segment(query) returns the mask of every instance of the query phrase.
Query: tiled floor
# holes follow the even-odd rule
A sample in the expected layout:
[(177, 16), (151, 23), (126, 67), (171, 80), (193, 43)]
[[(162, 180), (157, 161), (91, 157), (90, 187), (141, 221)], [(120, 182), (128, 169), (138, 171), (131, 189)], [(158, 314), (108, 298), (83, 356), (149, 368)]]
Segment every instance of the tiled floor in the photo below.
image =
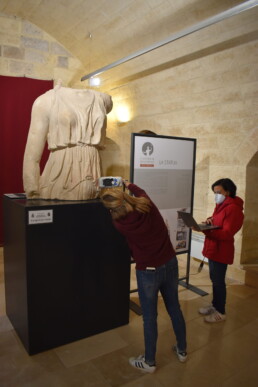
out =
[[(129, 325), (36, 355), (29, 357), (5, 315), (3, 264), (2, 249), (0, 249), (0, 387), (109, 387), (113, 386), (142, 387), (186, 387), (190, 386), (207, 387), (253, 387), (258, 385), (258, 289), (250, 287), (228, 280), (227, 321), (216, 325), (210, 325), (205, 323), (197, 311), (200, 306), (211, 300), (210, 294), (204, 297), (199, 296), (195, 293), (180, 286), (179, 291), (181, 304), (187, 324), (188, 346), (189, 360), (184, 364), (180, 363), (172, 352), (171, 347), (175, 341), (168, 317), (161, 298), (159, 304), (159, 333), (157, 357), (157, 371), (153, 375), (144, 374), (132, 368), (128, 363), (128, 357), (142, 353), (143, 347), (142, 318), (131, 311)], [(211, 288), (206, 266), (201, 273), (196, 274), (199, 263), (192, 261), (190, 283), (210, 293)], [(185, 275), (185, 257), (180, 255), (179, 259), (181, 276)], [(134, 288), (135, 277), (132, 273), (132, 288)], [(138, 302), (137, 295), (133, 293), (133, 299)]]

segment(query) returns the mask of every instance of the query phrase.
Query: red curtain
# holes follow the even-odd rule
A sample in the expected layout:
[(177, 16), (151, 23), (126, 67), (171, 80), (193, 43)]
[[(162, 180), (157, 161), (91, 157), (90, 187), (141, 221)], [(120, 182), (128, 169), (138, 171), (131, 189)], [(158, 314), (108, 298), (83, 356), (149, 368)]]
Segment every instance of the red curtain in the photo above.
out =
[[(1, 199), (0, 218), (0, 245), (3, 245), (3, 230), (2, 207), (2, 198), (4, 193), (19, 193), (24, 192), (23, 188), (22, 173), (23, 157), (25, 149), (30, 122), (32, 105), (36, 98), (44, 93), (53, 87), (53, 81), (47, 81), (25, 78), (21, 78), (4, 76), (0, 76), (0, 195)], [(48, 157), (48, 152), (45, 148), (41, 162), (41, 169), (43, 168)]]

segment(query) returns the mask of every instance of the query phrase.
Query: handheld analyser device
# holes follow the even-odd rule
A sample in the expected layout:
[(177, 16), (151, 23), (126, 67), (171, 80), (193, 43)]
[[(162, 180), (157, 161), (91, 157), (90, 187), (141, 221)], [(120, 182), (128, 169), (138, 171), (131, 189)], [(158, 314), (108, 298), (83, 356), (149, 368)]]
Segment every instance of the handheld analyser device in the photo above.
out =
[(119, 187), (123, 185), (122, 177), (121, 177), (105, 176), (107, 177), (103, 177), (99, 178), (99, 187), (102, 188), (108, 188)]

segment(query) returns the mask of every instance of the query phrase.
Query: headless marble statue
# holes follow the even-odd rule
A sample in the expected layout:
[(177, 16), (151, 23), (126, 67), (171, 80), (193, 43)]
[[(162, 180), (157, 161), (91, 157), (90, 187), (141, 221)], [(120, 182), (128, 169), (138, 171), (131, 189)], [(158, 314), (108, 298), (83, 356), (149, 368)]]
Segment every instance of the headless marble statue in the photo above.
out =
[[(98, 148), (102, 146), (104, 141), (106, 128), (106, 114), (112, 110), (112, 100), (109, 95), (88, 89), (74, 89), (57, 86), (52, 90), (47, 92), (36, 99), (32, 108), (31, 122), (24, 156), (23, 169), (23, 178), (24, 188), (27, 198), (59, 199), (64, 200), (84, 200), (96, 198), (98, 193), (96, 183), (101, 174)], [(50, 153), (49, 157), (41, 177), (39, 163), (47, 140)]]

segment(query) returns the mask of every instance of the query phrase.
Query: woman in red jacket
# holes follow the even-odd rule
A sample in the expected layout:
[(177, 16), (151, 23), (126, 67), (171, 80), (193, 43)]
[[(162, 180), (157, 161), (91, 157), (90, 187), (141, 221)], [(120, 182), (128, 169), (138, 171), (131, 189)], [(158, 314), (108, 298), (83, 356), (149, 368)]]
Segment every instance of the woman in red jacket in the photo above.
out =
[(133, 193), (134, 197), (116, 188), (109, 189), (104, 191), (101, 196), (103, 204), (110, 212), (112, 216), (114, 224), (118, 231), (125, 236), (133, 257), (136, 263), (136, 272), (139, 296), (143, 314), (144, 328), (145, 354), (135, 358), (130, 358), (129, 361), (132, 366), (145, 372), (153, 373), (156, 368), (155, 361), (157, 337), (157, 313), (158, 293), (160, 291), (165, 303), (166, 308), (171, 319), (177, 342), (173, 349), (181, 362), (185, 361), (187, 357), (186, 348), (186, 332), (185, 323), (178, 299), (178, 265), (177, 258), (169, 237), (167, 228), (163, 219), (158, 209), (143, 190), (134, 184), (124, 182), (127, 188)]
[(218, 229), (204, 231), (205, 237), (203, 252), (204, 257), (209, 258), (209, 268), (210, 278), (212, 282), (213, 290), (213, 297), (212, 304), (199, 309), (200, 314), (205, 315), (204, 320), (209, 323), (220, 322), (226, 319), (225, 309), (226, 299), (226, 287), (225, 280), (227, 265), (233, 263), (234, 255), (234, 235), (239, 231), (242, 226), (244, 217), (243, 212), (243, 200), (236, 196), (236, 185), (228, 178), (223, 178), (212, 184), (212, 189), (215, 195), (216, 206), (213, 215), (206, 220), (206, 224), (213, 224), (221, 227)]

